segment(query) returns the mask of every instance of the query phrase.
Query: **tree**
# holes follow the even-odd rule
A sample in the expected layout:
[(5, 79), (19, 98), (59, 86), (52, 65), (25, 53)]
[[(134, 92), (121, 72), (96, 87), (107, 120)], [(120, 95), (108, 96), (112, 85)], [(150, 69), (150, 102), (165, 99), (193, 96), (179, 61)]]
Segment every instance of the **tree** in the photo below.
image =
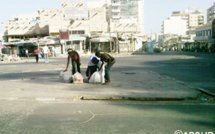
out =
[(72, 25), (75, 21), (73, 18), (70, 22), (70, 25)]

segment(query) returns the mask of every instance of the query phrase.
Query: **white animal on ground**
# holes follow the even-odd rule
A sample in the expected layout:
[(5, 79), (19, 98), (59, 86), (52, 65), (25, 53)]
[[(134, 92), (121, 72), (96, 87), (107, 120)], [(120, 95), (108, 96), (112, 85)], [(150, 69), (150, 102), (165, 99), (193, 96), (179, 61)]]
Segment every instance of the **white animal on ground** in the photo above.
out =
[(105, 64), (102, 62), (99, 63), (100, 69), (100, 70), (93, 73), (91, 77), (90, 78), (89, 83), (100, 83), (104, 84), (105, 82), (105, 77), (104, 79), (105, 73)]

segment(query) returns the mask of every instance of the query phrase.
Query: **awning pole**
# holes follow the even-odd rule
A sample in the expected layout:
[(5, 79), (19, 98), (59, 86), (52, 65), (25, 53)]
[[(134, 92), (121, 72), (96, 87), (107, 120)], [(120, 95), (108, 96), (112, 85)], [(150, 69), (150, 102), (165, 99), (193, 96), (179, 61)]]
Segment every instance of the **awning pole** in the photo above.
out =
[(90, 45), (90, 53), (92, 53), (91, 50), (91, 39), (89, 43)]

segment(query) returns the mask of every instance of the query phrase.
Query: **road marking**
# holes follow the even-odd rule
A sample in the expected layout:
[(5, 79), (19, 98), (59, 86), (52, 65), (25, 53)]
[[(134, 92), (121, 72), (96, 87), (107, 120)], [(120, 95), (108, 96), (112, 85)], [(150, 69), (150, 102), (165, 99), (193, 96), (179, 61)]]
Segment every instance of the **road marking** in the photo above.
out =
[(25, 90), (23, 89), (17, 89), (13, 90), (5, 94), (1, 94), (0, 96), (4, 96), (16, 94), (21, 92)]
[(24, 89), (18, 89), (14, 90), (8, 93), (10, 94), (14, 94), (24, 91)]
[(48, 100), (48, 102), (57, 100), (54, 98), (37, 98), (34, 100), (41, 102), (47, 102)]
[(94, 112), (89, 111), (92, 115), (89, 119), (85, 121), (80, 123), (80, 124), (84, 124), (89, 122), (95, 118), (96, 114), (92, 113)]

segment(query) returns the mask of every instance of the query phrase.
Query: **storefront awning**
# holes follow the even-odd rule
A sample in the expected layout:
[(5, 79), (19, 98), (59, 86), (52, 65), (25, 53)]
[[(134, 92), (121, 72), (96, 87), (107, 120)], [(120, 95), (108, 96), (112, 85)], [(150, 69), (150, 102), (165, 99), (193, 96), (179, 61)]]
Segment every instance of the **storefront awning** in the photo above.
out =
[(89, 41), (94, 42), (108, 42), (113, 41), (113, 40), (109, 38), (100, 37), (98, 38), (93, 38)]
[(86, 40), (86, 37), (77, 36), (73, 36), (68, 39), (71, 41), (82, 41)]

